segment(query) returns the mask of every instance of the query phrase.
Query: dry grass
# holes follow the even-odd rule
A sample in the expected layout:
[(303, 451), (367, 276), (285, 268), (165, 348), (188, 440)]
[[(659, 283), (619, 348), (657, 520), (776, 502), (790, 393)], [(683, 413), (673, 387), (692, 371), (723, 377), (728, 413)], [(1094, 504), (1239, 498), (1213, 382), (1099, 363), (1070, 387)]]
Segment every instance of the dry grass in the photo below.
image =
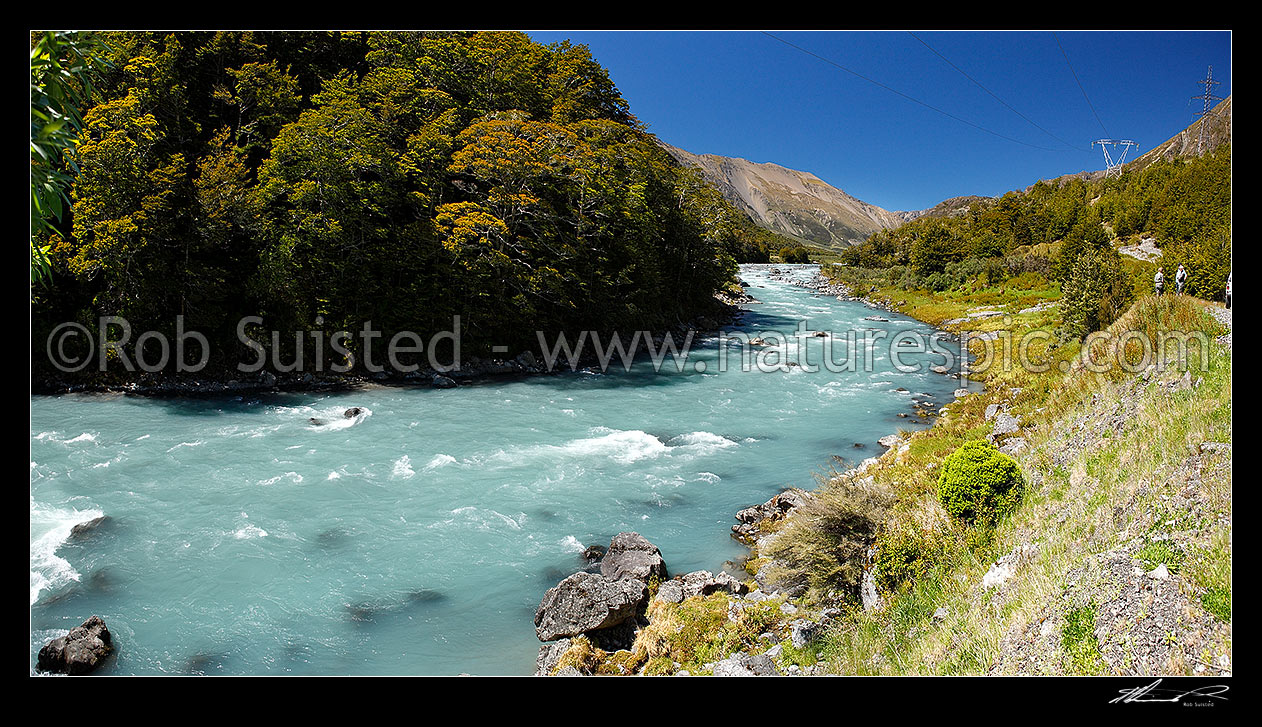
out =
[[(1134, 373), (1118, 370), (1098, 373), (1072, 366), (1082, 349), (1074, 343), (1048, 346), (1038, 352), (1050, 370), (1036, 374), (1014, 366), (996, 366), (984, 374), (988, 391), (952, 404), (950, 415), (932, 429), (913, 436), (907, 453), (890, 452), (865, 474), (894, 495), (873, 500), (857, 497), (852, 484), (836, 481), (823, 488), (816, 511), (786, 526), (775, 552), (794, 554), (794, 562), (820, 571), (812, 576), (813, 592), (824, 590), (829, 580), (852, 583), (855, 573), (837, 560), (838, 534), (870, 531), (835, 526), (863, 511), (863, 521), (902, 518), (943, 533), (937, 566), (887, 596), (881, 612), (852, 611), (842, 627), (828, 636), (825, 650), (832, 672), (847, 674), (983, 674), (996, 663), (1005, 634), (1021, 632), (1064, 592), (1066, 574), (1090, 556), (1104, 552), (1153, 527), (1167, 527), (1172, 517), (1191, 546), (1183, 575), (1208, 612), (1230, 619), (1230, 546), (1231, 484), (1230, 453), (1204, 454), (1198, 490), (1207, 510), (1194, 520), (1162, 508), (1162, 497), (1189, 485), (1182, 468), (1202, 442), (1231, 442), (1231, 355), (1214, 345), (1203, 360), (1197, 351), (1183, 359), (1184, 368), (1165, 375), (1172, 380), (1188, 369), (1201, 385), (1176, 391), (1139, 381)], [(1020, 419), (1030, 448), (1017, 457), (1034, 485), (1023, 506), (990, 533), (969, 532), (944, 519), (931, 487), (940, 460), (963, 441), (985, 437), (990, 427), (982, 413), (988, 404), (1001, 402)], [(1164, 330), (1202, 331), (1210, 342), (1220, 331), (1194, 300), (1141, 298), (1109, 331), (1115, 341), (1130, 330), (1154, 337)], [(994, 558), (1025, 543), (1037, 543), (1037, 552), (1003, 588), (984, 590), (978, 584)], [(1076, 632), (1069, 640), (1077, 651), (1038, 668), (1048, 673), (1086, 673), (1106, 669)], [(1045, 315), (1029, 314), (1005, 322), (1017, 335), (1049, 325)], [(960, 310), (955, 301), (934, 309), (913, 301), (908, 312)], [(1128, 391), (1134, 411), (1118, 411), (1117, 402)], [(948, 608), (947, 619), (932, 619), (938, 607)], [(1195, 666), (1176, 659), (1175, 673)], [(1127, 355), (1126, 349), (1114, 347), (1112, 355)]]

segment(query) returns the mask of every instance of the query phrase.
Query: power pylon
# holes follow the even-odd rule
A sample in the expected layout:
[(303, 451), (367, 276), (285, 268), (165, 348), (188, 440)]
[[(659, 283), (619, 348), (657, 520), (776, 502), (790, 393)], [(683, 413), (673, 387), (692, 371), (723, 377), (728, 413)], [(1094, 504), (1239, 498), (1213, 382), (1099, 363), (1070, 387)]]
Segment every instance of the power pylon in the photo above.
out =
[(1211, 109), (1211, 101), (1223, 99), (1212, 94), (1212, 86), (1217, 85), (1221, 83), (1212, 79), (1212, 65), (1208, 66), (1207, 78), (1199, 82), (1205, 85), (1205, 89), (1204, 94), (1190, 97), (1194, 100), (1199, 99), (1203, 100), (1203, 110), (1195, 113), (1201, 120), (1198, 136), (1198, 157), (1202, 152), (1204, 131), (1205, 127), (1205, 117), (1214, 115)]
[[(1101, 146), (1106, 164), (1106, 178), (1113, 176), (1121, 176), (1121, 170), (1125, 163), (1125, 158), (1132, 147), (1138, 148), (1137, 142), (1127, 139), (1100, 139), (1091, 143), (1093, 147), (1097, 144)], [(1109, 151), (1109, 145), (1115, 148), (1121, 146), (1123, 150), (1115, 163)]]

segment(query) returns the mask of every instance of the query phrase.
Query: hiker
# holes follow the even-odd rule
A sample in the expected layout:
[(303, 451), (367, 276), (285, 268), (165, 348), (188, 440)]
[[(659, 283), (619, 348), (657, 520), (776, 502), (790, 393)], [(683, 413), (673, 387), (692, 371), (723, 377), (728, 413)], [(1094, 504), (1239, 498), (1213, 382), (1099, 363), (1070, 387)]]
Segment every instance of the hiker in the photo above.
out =
[(1176, 293), (1181, 294), (1187, 278), (1187, 274), (1182, 264), (1181, 263), (1178, 267), (1175, 278), (1176, 286)]
[(1225, 298), (1226, 308), (1229, 309), (1231, 308), (1231, 273), (1229, 272), (1226, 285), (1226, 294)]
[(1160, 296), (1163, 294), (1164, 280), (1163, 268), (1159, 267), (1154, 278), (1154, 285), (1156, 294)]

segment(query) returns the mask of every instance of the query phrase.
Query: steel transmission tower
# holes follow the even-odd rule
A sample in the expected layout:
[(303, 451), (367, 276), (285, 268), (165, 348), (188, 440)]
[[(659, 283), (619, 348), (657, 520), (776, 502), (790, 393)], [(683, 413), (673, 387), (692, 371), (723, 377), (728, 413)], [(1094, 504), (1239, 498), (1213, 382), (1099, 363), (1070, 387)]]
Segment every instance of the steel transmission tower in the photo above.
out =
[(1212, 95), (1212, 86), (1216, 85), (1220, 85), (1220, 81), (1214, 81), (1212, 77), (1212, 65), (1208, 66), (1207, 78), (1199, 82), (1205, 85), (1205, 89), (1204, 94), (1190, 97), (1194, 100), (1199, 99), (1203, 100), (1203, 110), (1196, 113), (1201, 122), (1198, 137), (1198, 156), (1202, 154), (1204, 130), (1206, 123), (1206, 117), (1214, 115), (1211, 109), (1213, 100), (1223, 100), (1219, 97)]
[[(1098, 144), (1101, 146), (1106, 164), (1106, 178), (1113, 176), (1121, 176), (1122, 167), (1125, 163), (1125, 158), (1132, 147), (1138, 148), (1137, 142), (1127, 139), (1100, 139), (1091, 143), (1093, 147)], [(1116, 148), (1121, 145), (1122, 151), (1115, 163), (1109, 150), (1109, 146)]]

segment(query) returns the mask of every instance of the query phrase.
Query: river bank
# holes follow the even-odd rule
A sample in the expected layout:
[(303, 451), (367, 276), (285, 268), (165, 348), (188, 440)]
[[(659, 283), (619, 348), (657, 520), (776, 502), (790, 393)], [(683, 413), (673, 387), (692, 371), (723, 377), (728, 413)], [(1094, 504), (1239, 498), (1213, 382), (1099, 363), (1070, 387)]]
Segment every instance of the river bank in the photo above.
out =
[[(767, 499), (783, 486), (811, 487), (812, 475), (840, 457), (864, 459), (880, 451), (872, 433), (929, 426), (912, 422), (912, 399), (949, 401), (956, 382), (930, 371), (902, 372), (880, 358), (872, 371), (808, 374), (796, 368), (743, 371), (734, 364), (740, 345), (729, 342), (732, 366), (720, 366), (725, 341), (711, 334), (700, 338), (682, 370), (639, 359), (629, 372), (567, 371), (551, 376), (503, 377), (456, 389), (367, 385), (351, 391), (207, 397), (60, 396), (31, 399), (32, 653), (95, 613), (105, 620), (121, 648), (106, 673), (530, 674), (539, 643), (529, 624), (544, 592), (581, 567), (582, 548), (627, 531), (640, 532), (663, 551), (674, 572), (689, 573), (743, 558), (748, 551), (729, 537), (732, 513)], [(826, 331), (868, 327), (932, 331), (903, 318), (895, 324), (864, 321), (864, 307), (821, 300), (768, 279), (764, 267), (744, 273), (761, 303), (749, 305), (741, 331), (786, 331), (780, 351), (794, 361), (809, 345), (817, 361), (825, 339), (791, 332), (801, 318)], [(112, 523), (90, 539), (67, 539), (75, 523), (104, 515)], [(302, 648), (317, 639), (327, 645), (316, 655)]]
[[(1201, 331), (1212, 344), (1206, 358), (1182, 360), (1171, 369), (1089, 372), (1079, 365), (1077, 344), (1042, 348), (1036, 356), (1054, 364), (1040, 374), (1000, 362), (977, 375), (987, 382), (986, 392), (957, 401), (932, 428), (914, 433), (863, 466), (836, 475), (783, 510), (776, 499), (739, 513), (735, 529), (752, 548), (743, 573), (745, 593), (699, 594), (680, 603), (649, 602), (645, 634), (628, 649), (593, 659), (591, 648), (579, 644), (589, 673), (918, 674), (1231, 674), (1231, 356), (1220, 310), (1191, 299), (1142, 299), (1109, 331), (1115, 338), (1127, 331)], [(980, 437), (1016, 459), (1028, 482), (1022, 507), (992, 529), (960, 528), (938, 504), (936, 481), (943, 455)], [(1056, 327), (1055, 305), (1032, 305), (1018, 289), (1007, 299), (907, 294), (912, 307), (930, 311), (932, 318), (1017, 336)], [(777, 591), (772, 609), (751, 608), (746, 594)], [(1000, 315), (969, 316), (971, 311), (997, 309)]]
[[(636, 539), (655, 567), (630, 577), (639, 584), (616, 615), (605, 610), (612, 599), (599, 594), (617, 589), (621, 569), (599, 545), (587, 548), (590, 564), (582, 573), (598, 575), (568, 576), (547, 593), (536, 612), (535, 624), (565, 621), (569, 630), (540, 626), (536, 676), (706, 674), (733, 676), (813, 675), (826, 673), (827, 665), (811, 647), (857, 603), (846, 596), (854, 595), (864, 611), (882, 607), (871, 567), (864, 567), (857, 595), (831, 590), (822, 598), (807, 599), (808, 580), (786, 570), (786, 563), (768, 554), (782, 529), (799, 510), (810, 510), (816, 498), (810, 491), (788, 487), (761, 503), (745, 507), (735, 514), (730, 536), (748, 549), (744, 558), (723, 563), (721, 569), (694, 571), (667, 579), (666, 564), (659, 549), (634, 533), (617, 536), (608, 551), (614, 552), (624, 535)], [(819, 272), (805, 280), (771, 265), (768, 278), (842, 301), (859, 302), (873, 309), (898, 313), (892, 304), (881, 305), (855, 294), (846, 284), (827, 280)], [(907, 453), (906, 432), (896, 431), (878, 438), (886, 451), (832, 477), (855, 480), (885, 459)], [(973, 392), (961, 388), (954, 393), (957, 400)], [(925, 418), (948, 412), (946, 405)], [(942, 367), (938, 373), (960, 377)], [(927, 413), (918, 406), (915, 413), (923, 417)], [(864, 563), (871, 565), (871, 548)], [(889, 322), (875, 315), (867, 319)]]
[[(373, 385), (404, 387), (453, 388), (464, 384), (556, 373), (569, 369), (569, 360), (563, 357), (551, 369), (545, 364), (547, 351), (524, 350), (509, 358), (474, 356), (460, 362), (459, 368), (437, 369), (420, 364), (415, 371), (400, 371), (387, 367), (377, 373), (354, 370), (345, 373), (297, 371), (291, 373), (262, 370), (249, 372), (228, 368), (189, 374), (135, 372), (122, 381), (114, 373), (108, 378), (90, 375), (72, 377), (45, 375), (32, 379), (31, 394), (52, 395), (71, 393), (117, 393), (146, 397), (211, 397), (229, 394), (346, 392)], [(751, 299), (747, 296), (722, 290), (714, 296), (714, 307), (671, 329), (649, 332), (648, 339), (659, 349), (669, 336), (680, 345), (689, 334), (706, 333), (737, 323), (745, 311), (739, 307)], [(580, 369), (600, 365), (599, 357), (591, 347), (585, 347), (579, 352), (574, 369)], [(632, 355), (638, 355), (646, 344), (642, 343)]]

